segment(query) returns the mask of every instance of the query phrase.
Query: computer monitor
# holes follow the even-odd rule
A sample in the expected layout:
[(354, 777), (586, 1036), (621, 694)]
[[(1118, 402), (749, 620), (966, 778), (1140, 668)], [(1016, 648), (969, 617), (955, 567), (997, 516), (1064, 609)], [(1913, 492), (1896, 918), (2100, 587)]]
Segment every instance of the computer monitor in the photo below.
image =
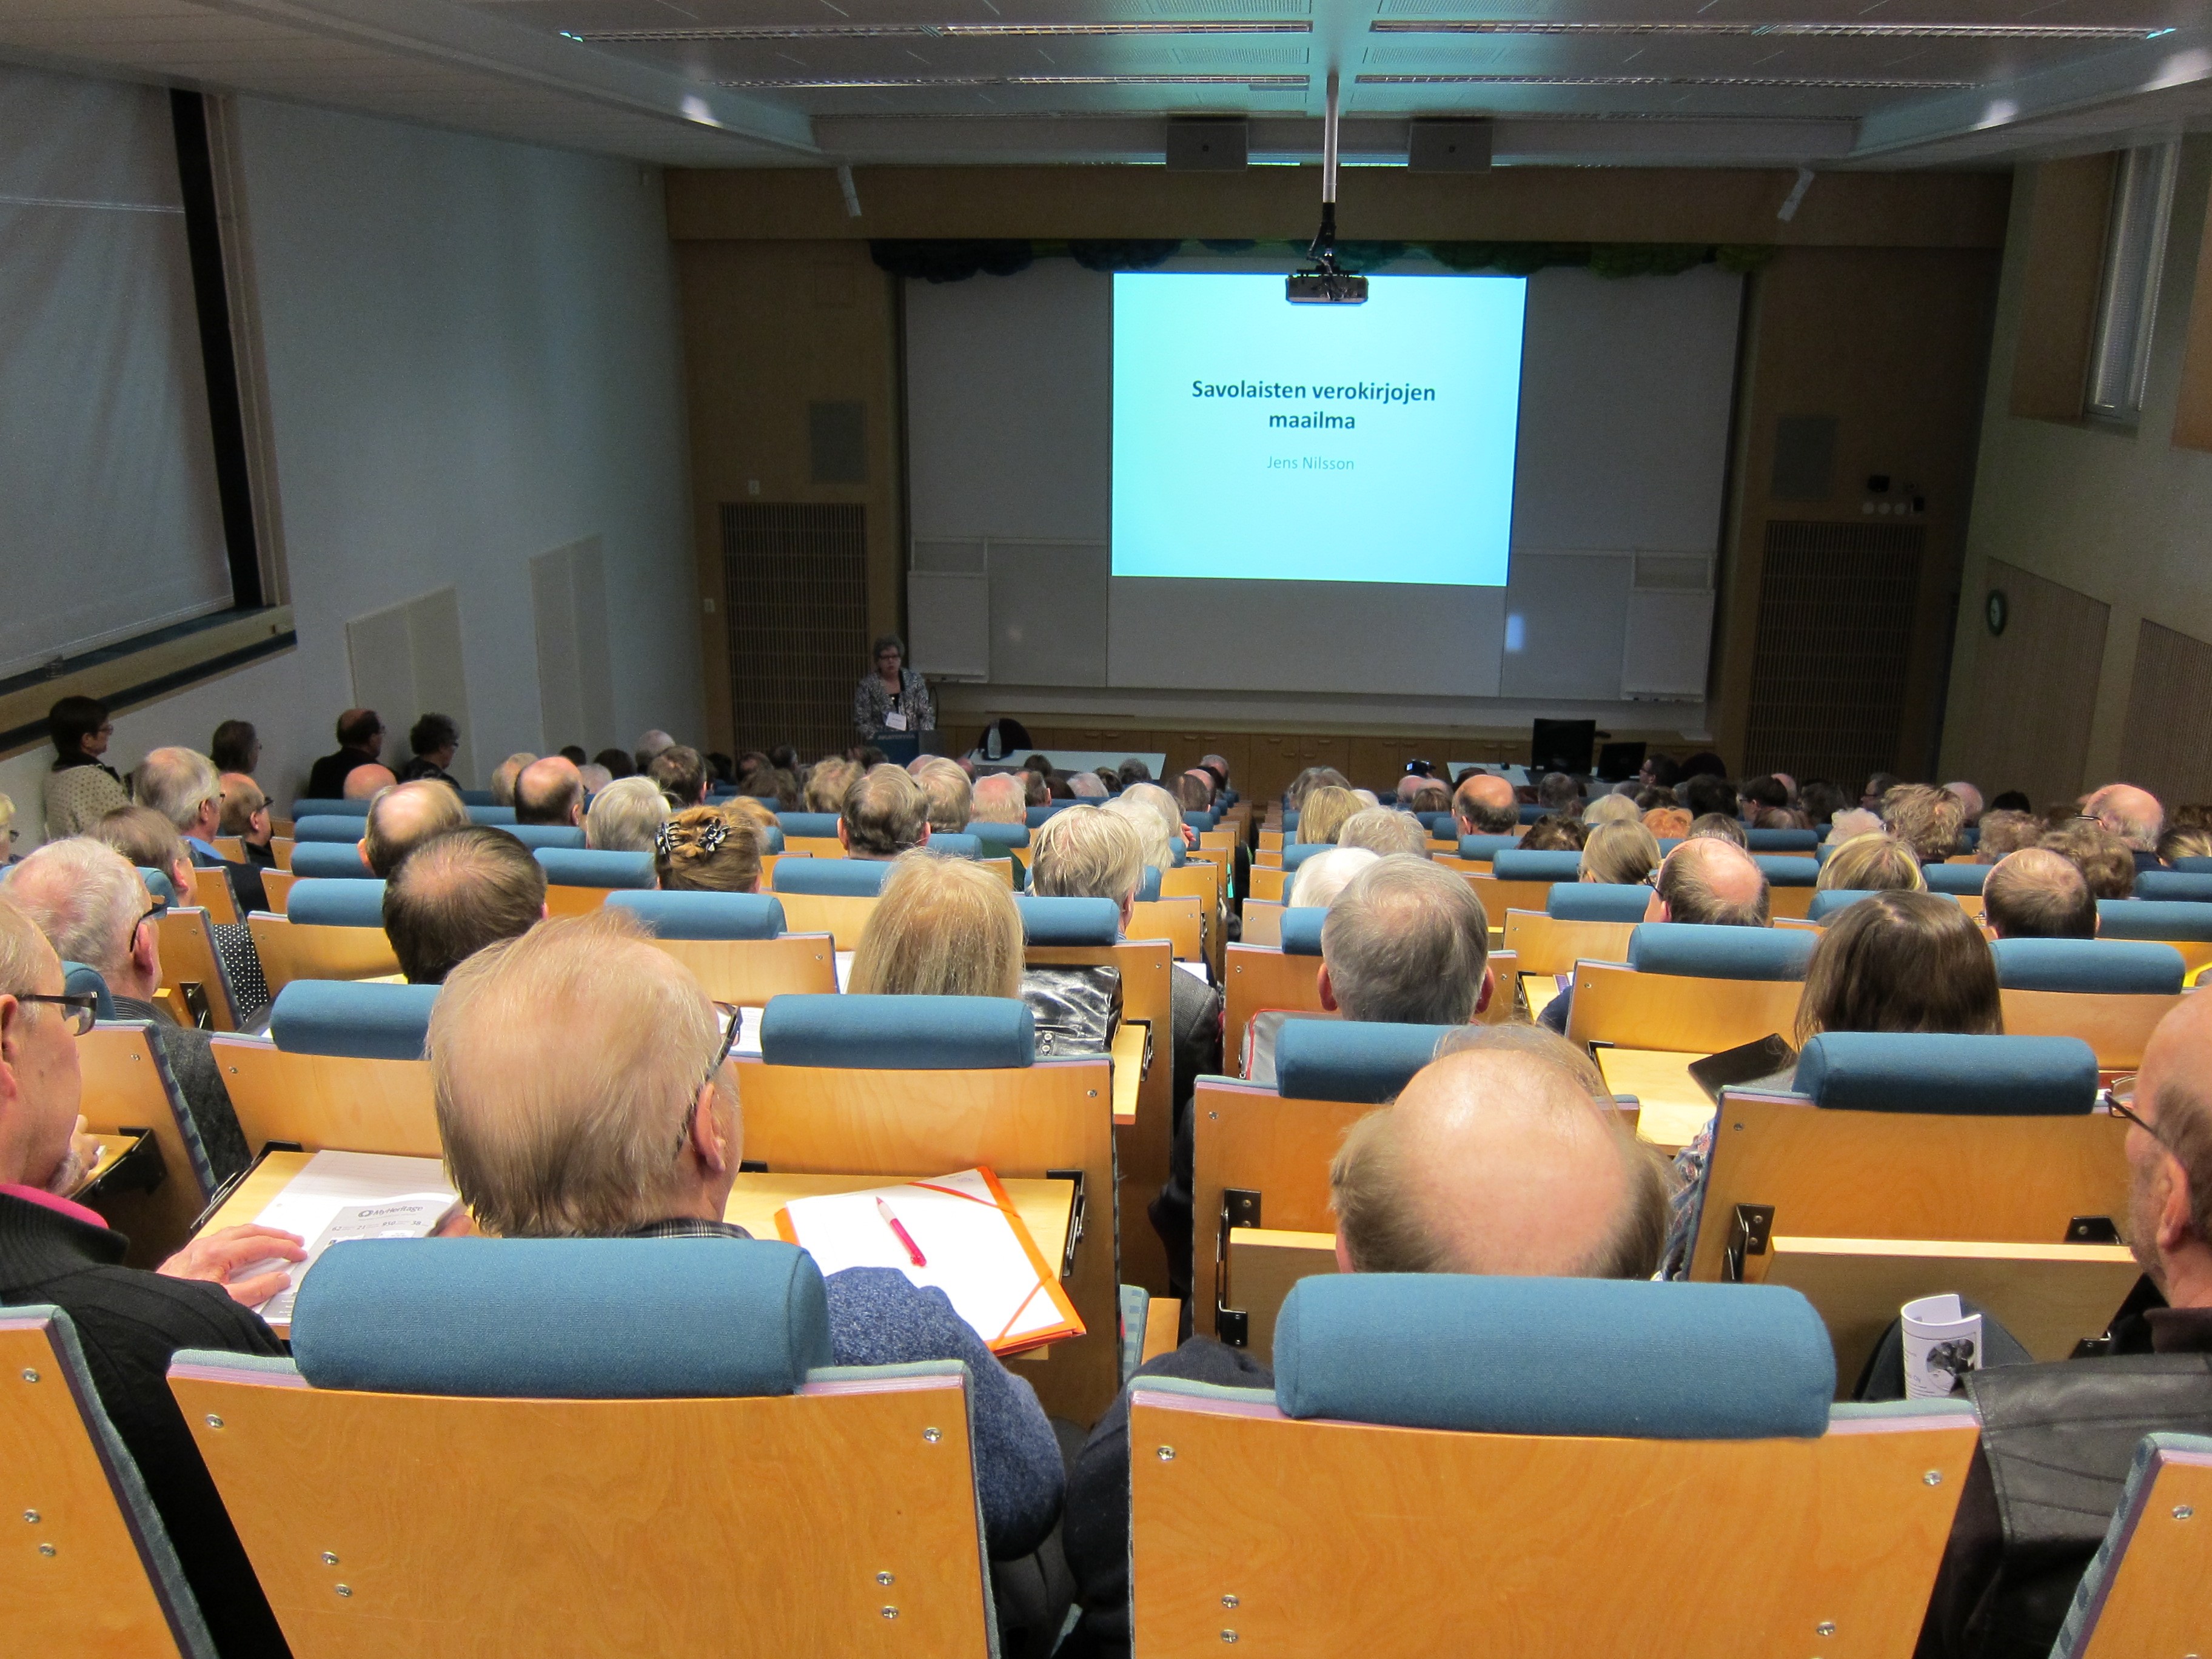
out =
[(1599, 750), (1595, 774), (1600, 779), (1610, 782), (1618, 782), (1637, 776), (1639, 773), (1647, 750), (1644, 742), (1624, 743), (1613, 742), (1603, 744)]
[(1554, 771), (1577, 776), (1589, 773), (1596, 734), (1595, 720), (1571, 720), (1537, 719), (1533, 723), (1530, 770), (1533, 775)]

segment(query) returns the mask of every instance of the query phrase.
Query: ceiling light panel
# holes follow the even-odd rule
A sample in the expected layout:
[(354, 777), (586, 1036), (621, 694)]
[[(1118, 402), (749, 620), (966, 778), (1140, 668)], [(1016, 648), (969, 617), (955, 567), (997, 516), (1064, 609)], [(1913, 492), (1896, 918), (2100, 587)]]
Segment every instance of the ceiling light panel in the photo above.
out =
[(2119, 43), (2148, 40), (2174, 32), (2166, 27), (2134, 25), (1747, 21), (1567, 21), (1537, 20), (1380, 16), (1369, 22), (1370, 32), (1380, 33), (1516, 35), (1579, 38), (1616, 37), (1734, 38), (1905, 40), (1940, 40), (2049, 42), (2053, 44)]
[(594, 44), (673, 44), (775, 41), (829, 42), (862, 40), (1026, 40), (1178, 37), (1199, 35), (1308, 34), (1313, 30), (1310, 20), (1253, 19), (1030, 23), (758, 23), (708, 27), (562, 29), (564, 38)]

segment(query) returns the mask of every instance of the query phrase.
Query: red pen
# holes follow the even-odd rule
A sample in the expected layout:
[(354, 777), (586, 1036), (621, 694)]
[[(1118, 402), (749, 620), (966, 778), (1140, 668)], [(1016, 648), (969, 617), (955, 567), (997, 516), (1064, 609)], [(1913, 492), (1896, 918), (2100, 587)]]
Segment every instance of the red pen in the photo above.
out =
[(912, 1264), (917, 1267), (927, 1266), (926, 1258), (908, 1232), (884, 1200), (878, 1197), (874, 1203), (882, 1218), (897, 1237), (909, 1255)]

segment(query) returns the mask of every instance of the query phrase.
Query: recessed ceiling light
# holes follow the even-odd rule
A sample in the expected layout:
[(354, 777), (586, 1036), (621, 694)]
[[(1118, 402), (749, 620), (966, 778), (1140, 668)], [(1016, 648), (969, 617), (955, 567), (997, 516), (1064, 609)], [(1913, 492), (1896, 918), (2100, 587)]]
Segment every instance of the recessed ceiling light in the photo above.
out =
[(745, 24), (715, 27), (562, 31), (564, 38), (592, 43), (678, 43), (854, 39), (929, 39), (1153, 36), (1269, 33), (1311, 33), (1312, 23), (1305, 20), (1224, 20), (1184, 21), (1144, 21), (1049, 23), (863, 24), (860, 23)]
[(1775, 77), (1741, 76), (1382, 73), (1358, 75), (1358, 84), (1393, 85), (1438, 85), (1442, 84), (1633, 88), (1694, 87), (1780, 89), (1901, 90), (1946, 90), (1967, 88), (1979, 83), (1964, 80), (1888, 77)]
[(1819, 38), (2094, 40), (2124, 41), (2154, 39), (2172, 32), (2167, 28), (2137, 26), (1827, 22), (1675, 21), (1623, 22), (1480, 20), (1376, 19), (1368, 25), (1373, 33), (1561, 35), (1613, 35), (1767, 36)]
[(1305, 90), (1309, 76), (1219, 74), (1045, 74), (1042, 75), (833, 76), (767, 76), (721, 80), (715, 84), (738, 89), (824, 89), (1064, 86), (1206, 86), (1240, 87), (1255, 90)]

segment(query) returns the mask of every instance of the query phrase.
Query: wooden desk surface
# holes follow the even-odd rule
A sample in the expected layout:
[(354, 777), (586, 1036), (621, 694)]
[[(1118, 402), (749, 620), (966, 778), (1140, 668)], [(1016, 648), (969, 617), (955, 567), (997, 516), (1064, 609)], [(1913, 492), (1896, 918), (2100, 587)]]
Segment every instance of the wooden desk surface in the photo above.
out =
[(1617, 1093), (1636, 1095), (1642, 1107), (1638, 1132), (1642, 1138), (1662, 1148), (1678, 1149), (1689, 1144), (1713, 1117), (1715, 1105), (1687, 1073), (1688, 1065), (1706, 1056), (1695, 1053), (1601, 1048), (1596, 1050), (1596, 1058), (1610, 1087)]
[(135, 1135), (106, 1134), (90, 1134), (77, 1139), (78, 1148), (82, 1152), (84, 1141), (94, 1142), (83, 1175), (70, 1195), (73, 1199), (83, 1194), (113, 1169), (123, 1155), (136, 1146), (143, 1137)]
[(1148, 1067), (1146, 1047), (1150, 1029), (1146, 1022), (1125, 1020), (1117, 1029), (1109, 1051), (1112, 1062), (1112, 1121), (1116, 1127), (1133, 1127), (1137, 1121), (1140, 1085)]

